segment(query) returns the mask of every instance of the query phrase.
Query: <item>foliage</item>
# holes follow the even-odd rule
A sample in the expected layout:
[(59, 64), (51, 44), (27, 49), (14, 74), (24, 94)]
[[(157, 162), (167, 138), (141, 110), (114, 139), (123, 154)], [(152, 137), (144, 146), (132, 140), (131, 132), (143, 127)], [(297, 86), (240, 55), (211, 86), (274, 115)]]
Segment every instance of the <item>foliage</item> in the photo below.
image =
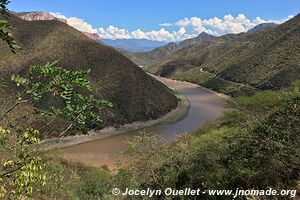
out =
[[(77, 128), (85, 128), (86, 123), (101, 122), (100, 113), (100, 109), (105, 106), (112, 107), (111, 103), (104, 100), (99, 100), (90, 95), (84, 94), (84, 90), (90, 93), (91, 87), (86, 78), (89, 71), (69, 71), (55, 66), (56, 63), (48, 64), (42, 66), (35, 66), (30, 69), (29, 76), (25, 78), (19, 75), (12, 75), (11, 79), (15, 82), (18, 87), (23, 87), (22, 91), (18, 93), (18, 98), (15, 104), (6, 112), (1, 116), (0, 121), (6, 117), (14, 108), (22, 103), (38, 104), (41, 99), (48, 95), (59, 98), (61, 104), (55, 104), (47, 110), (36, 108), (35, 114), (39, 114), (47, 116), (60, 117), (64, 117), (72, 123), (58, 136), (61, 136), (69, 130), (73, 125)], [(39, 142), (38, 135), (40, 132), (31, 128), (22, 129), (17, 127), (11, 126), (9, 131), (1, 129), (0, 147), (1, 163), (3, 163), (1, 167), (1, 193), (2, 197), (7, 197), (14, 196), (18, 198), (22, 198), (31, 197), (33, 193), (33, 187), (38, 187), (37, 184), (44, 185), (46, 177), (42, 170), (43, 166), (39, 150), (34, 146)], [(52, 120), (44, 126), (48, 126), (54, 121)]]
[(81, 165), (77, 163), (65, 162), (60, 158), (52, 154), (47, 156), (42, 160), (45, 164), (43, 171), (47, 176), (47, 181), (46, 185), (42, 187), (38, 187), (39, 191), (34, 192), (36, 197), (41, 197), (44, 199), (75, 199), (73, 200), (90, 199), (92, 200), (97, 199), (108, 199), (111, 192), (112, 181), (112, 177), (109, 171), (101, 168), (88, 167)]
[[(87, 123), (101, 122), (101, 109), (105, 106), (111, 107), (112, 104), (104, 100), (99, 100), (87, 94), (92, 89), (86, 77), (89, 71), (69, 71), (55, 66), (56, 63), (48, 64), (41, 66), (35, 66), (30, 69), (28, 77), (25, 78), (19, 75), (12, 75), (11, 79), (15, 82), (17, 86), (23, 88), (18, 94), (18, 98), (15, 104), (6, 112), (1, 116), (0, 121), (6, 117), (14, 108), (22, 103), (29, 103), (38, 105), (41, 99), (49, 95), (59, 99), (60, 104), (55, 104), (47, 110), (36, 108), (35, 114), (39, 114), (47, 116), (60, 117), (65, 118), (72, 123), (59, 134), (59, 138), (73, 126), (77, 128), (84, 129)], [(1, 172), (0, 177), (1, 185), (1, 197), (7, 197), (14, 196), (18, 198), (24, 197), (31, 197), (33, 193), (33, 187), (38, 187), (37, 184), (44, 185), (46, 177), (43, 171), (42, 157), (40, 155), (40, 150), (35, 146), (39, 141), (38, 137), (39, 131), (30, 128), (22, 129), (11, 125), (10, 132), (0, 128), (0, 138)], [(52, 120), (44, 126), (48, 126), (54, 121)], [(85, 187), (85, 184), (81, 189), (82, 191)]]
[[(234, 135), (225, 139), (229, 144), (229, 154), (226, 160), (234, 184), (238, 183), (240, 187), (246, 188), (253, 187), (265, 188), (269, 186), (283, 187), (295, 185), (295, 180), (299, 179), (300, 171), (300, 150), (299, 146), (300, 138), (300, 93), (296, 91), (291, 92), (286, 92), (278, 93), (276, 99), (274, 95), (264, 96), (260, 95), (246, 100), (240, 101), (241, 106), (247, 105), (248, 108), (255, 107), (248, 110), (248, 121), (254, 121), (252, 125), (248, 122), (248, 126), (245, 126), (238, 135)], [(269, 105), (261, 104), (262, 101)]]
[(97, 168), (91, 168), (91, 169), (84, 171), (81, 175), (81, 177), (79, 181), (75, 183), (75, 188), (76, 194), (79, 198), (80, 199), (90, 200), (101, 199), (107, 199), (110, 194), (111, 188), (111, 176), (108, 171), (103, 170), (105, 169)]
[(36, 183), (41, 184), (45, 184), (45, 175), (41, 172), (42, 168), (41, 157), (37, 153), (35, 148), (31, 147), (39, 142), (39, 140), (37, 137), (38, 131), (29, 128), (25, 130), (17, 130), (17, 135), (12, 132), (4, 129), (0, 127), (0, 144), (1, 142), (0, 151), (0, 164), (1, 162), (0, 171), (0, 184), (1, 182), (0, 195), (2, 197), (8, 197), (15, 196), (19, 198), (31, 196), (33, 192), (33, 189)]
[(84, 91), (91, 92), (92, 89), (90, 84), (86, 77), (90, 70), (70, 71), (56, 66), (56, 62), (52, 63), (49, 63), (43, 66), (33, 66), (30, 70), (27, 78), (22, 77), (19, 75), (12, 75), (11, 79), (19, 86), (24, 87), (23, 91), (19, 93), (18, 100), (27, 99), (34, 103), (38, 103), (41, 99), (49, 94), (54, 98), (56, 102), (61, 102), (61, 104), (55, 103), (46, 111), (40, 110), (44, 115), (59, 116), (70, 121), (78, 128), (82, 129), (83, 131), (87, 124), (98, 123), (102, 123), (101, 114), (101, 109), (104, 107), (112, 107), (111, 103), (105, 100), (98, 100), (92, 95), (85, 95), (79, 90)]
[[(15, 49), (19, 47), (18, 46), (13, 38), (11, 33), (7, 31), (11, 29), (11, 27), (7, 21), (5, 20), (0, 20), (0, 39), (1, 39), (7, 43), (13, 52), (14, 52)], [(9, 2), (8, 0), (0, 0), (0, 14), (7, 16), (8, 15), (8, 11), (6, 7)]]
[[(122, 164), (119, 164), (118, 174), (115, 178), (116, 182), (118, 188), (122, 189), (129, 188), (133, 189), (138, 188), (141, 181), (147, 180), (147, 182), (144, 182), (144, 186), (154, 187), (158, 187), (160, 177), (153, 170), (159, 163), (159, 159), (156, 158), (165, 151), (162, 147), (164, 143), (162, 138), (154, 137), (150, 133), (141, 132), (141, 134), (134, 137), (133, 141), (128, 141), (128, 149), (122, 154), (124, 154), (120, 161)], [(126, 178), (126, 182), (121, 181)], [(127, 167), (122, 167), (125, 165)]]

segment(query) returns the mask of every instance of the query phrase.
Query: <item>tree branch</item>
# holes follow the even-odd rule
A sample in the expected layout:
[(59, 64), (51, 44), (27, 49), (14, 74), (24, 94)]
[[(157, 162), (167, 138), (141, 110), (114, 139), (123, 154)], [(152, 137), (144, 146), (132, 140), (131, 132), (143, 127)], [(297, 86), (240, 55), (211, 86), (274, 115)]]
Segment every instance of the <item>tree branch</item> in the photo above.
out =
[(39, 129), (39, 131), (40, 131), (52, 124), (56, 118), (56, 116), (54, 116), (51, 121), (46, 124)]
[(73, 124), (71, 123), (64, 131), (59, 134), (58, 138), (60, 138), (62, 135), (63, 137), (63, 133), (64, 135), (71, 127), (72, 129)]
[(18, 101), (10, 108), (0, 117), (0, 121), (1, 121), (13, 110), (19, 105), (25, 103), (29, 102), (29, 100), (21, 100), (23, 101)]

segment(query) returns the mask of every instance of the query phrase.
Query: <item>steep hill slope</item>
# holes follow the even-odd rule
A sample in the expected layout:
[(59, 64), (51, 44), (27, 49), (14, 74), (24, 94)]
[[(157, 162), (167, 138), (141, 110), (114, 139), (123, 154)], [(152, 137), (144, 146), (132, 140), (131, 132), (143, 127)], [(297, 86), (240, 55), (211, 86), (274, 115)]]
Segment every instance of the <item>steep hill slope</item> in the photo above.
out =
[(261, 24), (260, 24), (249, 30), (246, 32), (251, 33), (257, 32), (259, 31), (268, 29), (273, 28), (279, 25), (275, 23), (263, 23)]
[(194, 38), (188, 39), (181, 41), (178, 45), (178, 49), (180, 49), (188, 46), (195, 45), (199, 44), (206, 41), (210, 41), (216, 38), (216, 36), (211, 35), (204, 32), (202, 32), (202, 33), (198, 35), (198, 36)]
[(122, 53), (138, 65), (144, 66), (148, 66), (170, 55), (176, 51), (185, 47), (193, 45), (198, 45), (207, 41), (211, 41), (216, 37), (203, 32), (194, 38), (188, 39), (182, 41), (177, 44), (173, 42), (170, 43), (166, 45), (155, 49), (149, 52), (142, 52), (138, 53), (126, 52), (123, 51)]
[(0, 64), (0, 79), (8, 80), (12, 73), (25, 73), (31, 65), (42, 65), (48, 62), (58, 60), (60, 66), (71, 70), (88, 69), (92, 70), (89, 79), (97, 97), (102, 97), (111, 101), (114, 105), (114, 119), (109, 123), (123, 123), (159, 117), (169, 111), (177, 105), (177, 100), (171, 91), (162, 84), (146, 74), (144, 71), (118, 52), (112, 48), (101, 44), (88, 38), (82, 33), (62, 22), (56, 20), (44, 21), (25, 21), (13, 16), (8, 19), (13, 28), (13, 34), (17, 42), (22, 48), (15, 54), (11, 53), (6, 44), (1, 41), (0, 44), (1, 57)]
[[(199, 46), (196, 45), (182, 49), (159, 61), (152, 70), (157, 72), (157, 74), (164, 76), (187, 80), (201, 84), (229, 94), (235, 95), (239, 94), (240, 90), (251, 90), (256, 88), (263, 89), (272, 89), (286, 87), (293, 81), (300, 78), (300, 14), (296, 17), (274, 28), (260, 31), (253, 33), (245, 33), (234, 35), (227, 35), (205, 43)], [(235, 87), (239, 89), (236, 91)], [(242, 87), (236, 87), (237, 85)]]

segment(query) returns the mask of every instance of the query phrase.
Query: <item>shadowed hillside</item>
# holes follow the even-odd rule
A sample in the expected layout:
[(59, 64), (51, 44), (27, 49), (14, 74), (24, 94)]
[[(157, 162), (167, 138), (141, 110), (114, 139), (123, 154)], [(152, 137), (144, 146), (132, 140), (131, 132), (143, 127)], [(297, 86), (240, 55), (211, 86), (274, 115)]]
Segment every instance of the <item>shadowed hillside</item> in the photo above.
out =
[(151, 70), (162, 76), (175, 78), (194, 82), (213, 89), (232, 95), (248, 94), (258, 89), (276, 89), (288, 86), (291, 82), (300, 78), (300, 14), (296, 17), (274, 28), (252, 33), (243, 33), (235, 35), (228, 35), (217, 38), (212, 41), (206, 42), (181, 49), (173, 53), (167, 57), (158, 61)]
[[(97, 97), (106, 99), (112, 101), (114, 106), (113, 111), (114, 116), (109, 123), (114, 124), (125, 123), (137, 120), (144, 120), (152, 118), (156, 118), (166, 113), (177, 106), (177, 100), (171, 91), (162, 84), (146, 74), (144, 71), (114, 49), (99, 43), (90, 39), (80, 32), (62, 22), (56, 20), (46, 21), (25, 21), (11, 15), (9, 22), (13, 28), (13, 35), (17, 42), (21, 47), (14, 55), (3, 41), (0, 42), (1, 59), (0, 60), (0, 73), (1, 79), (5, 80), (8, 86), (10, 86), (9, 79), (12, 73), (24, 73), (33, 65), (41, 65), (58, 60), (58, 65), (71, 70), (88, 69), (92, 69), (89, 79)], [(14, 92), (9, 90), (13, 87), (7, 87), (6, 93), (10, 95)]]

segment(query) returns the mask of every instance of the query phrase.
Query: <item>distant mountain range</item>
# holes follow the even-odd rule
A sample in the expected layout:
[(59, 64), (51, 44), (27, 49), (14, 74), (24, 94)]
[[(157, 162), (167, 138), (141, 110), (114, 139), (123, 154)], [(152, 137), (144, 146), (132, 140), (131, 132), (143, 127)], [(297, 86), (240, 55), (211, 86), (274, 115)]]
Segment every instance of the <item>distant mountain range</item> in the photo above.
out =
[(204, 32), (197, 36), (197, 37), (181, 41), (177, 43), (173, 42), (170, 43), (145, 39), (114, 39), (116, 40), (108, 39), (100, 39), (103, 43), (113, 47), (124, 51), (137, 52), (141, 52), (142, 55), (143, 53), (144, 52), (148, 52), (154, 50), (154, 54), (163, 50), (164, 49), (168, 52), (172, 52), (181, 48), (183, 48), (187, 46), (192, 45), (198, 44), (204, 41), (209, 41), (215, 38), (215, 36), (210, 35)]
[(116, 40), (110, 39), (101, 39), (101, 40), (103, 43), (118, 49), (135, 52), (141, 52), (150, 51), (156, 48), (163, 46), (167, 44), (166, 42), (156, 41), (145, 39), (114, 39)]
[[(145, 73), (143, 70), (113, 48), (107, 46), (86, 37), (79, 31), (58, 20), (34, 21), (27, 21), (16, 17), (13, 15), (8, 19), (13, 28), (12, 33), (15, 39), (21, 48), (16, 51), (16, 54), (12, 53), (6, 43), (0, 41), (1, 58), (0, 67), (0, 80), (7, 80), (8, 85), (6, 93), (1, 91), (0, 95), (0, 99), (10, 98), (14, 91), (13, 86), (9, 85), (10, 81), (10, 77), (12, 73), (18, 73), (22, 74), (26, 73), (30, 66), (37, 65), (41, 65), (58, 60), (58, 66), (71, 70), (76, 70), (91, 69), (91, 73), (89, 79), (92, 85), (95, 97), (104, 98), (112, 102), (114, 106), (112, 111), (114, 117), (107, 120), (106, 124), (120, 124), (140, 120), (154, 119), (166, 113), (177, 106), (177, 100), (173, 92), (161, 83)], [(53, 100), (48, 99), (40, 105), (47, 104)], [(4, 17), (0, 15), (0, 19), (4, 19)]]

